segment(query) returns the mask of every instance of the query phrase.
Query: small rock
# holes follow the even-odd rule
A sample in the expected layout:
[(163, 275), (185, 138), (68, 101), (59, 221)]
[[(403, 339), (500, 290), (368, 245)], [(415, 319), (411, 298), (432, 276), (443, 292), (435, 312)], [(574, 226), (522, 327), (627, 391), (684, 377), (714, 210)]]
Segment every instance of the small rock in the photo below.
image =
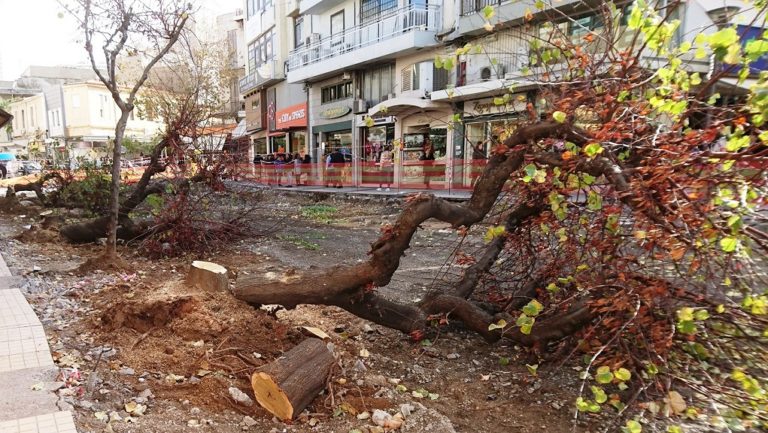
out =
[(554, 409), (558, 410), (562, 408), (562, 405), (560, 403), (556, 402), (552, 402), (551, 405)]
[(249, 407), (253, 405), (253, 400), (246, 394), (237, 388), (231, 386), (228, 390), (232, 398), (238, 403)]
[(189, 383), (192, 384), (196, 384), (201, 382), (201, 380), (199, 377), (195, 376), (191, 376), (189, 380)]
[(405, 417), (409, 417), (413, 411), (415, 411), (416, 408), (410, 404), (406, 403), (400, 405), (400, 413), (402, 413)]
[(447, 359), (457, 359), (461, 356), (457, 353), (451, 353), (446, 356)]
[(364, 324), (363, 327), (363, 332), (368, 333), (373, 333), (374, 331), (374, 329), (368, 324)]
[(94, 406), (94, 403), (90, 401), (86, 400), (82, 400), (78, 402), (79, 406), (87, 410), (91, 410)]
[(191, 427), (200, 427), (200, 421), (196, 419), (191, 419), (187, 421), (187, 425)]
[(190, 413), (193, 415), (197, 415), (200, 414), (201, 410), (201, 409), (197, 407), (193, 407), (190, 409)]
[(149, 389), (145, 389), (138, 394), (138, 397), (146, 399), (154, 398), (154, 396), (151, 390)]
[(354, 365), (354, 369), (358, 371), (366, 371), (367, 369), (365, 365), (362, 360), (358, 359), (357, 359)]
[(249, 416), (245, 416), (242, 421), (242, 424), (245, 426), (250, 427), (255, 426), (258, 422), (253, 418)]
[(357, 415), (357, 419), (362, 420), (368, 419), (371, 416), (369, 412), (365, 411)]
[(127, 367), (123, 367), (119, 369), (118, 373), (123, 375), (127, 375), (131, 376), (135, 374), (135, 370), (133, 368)]

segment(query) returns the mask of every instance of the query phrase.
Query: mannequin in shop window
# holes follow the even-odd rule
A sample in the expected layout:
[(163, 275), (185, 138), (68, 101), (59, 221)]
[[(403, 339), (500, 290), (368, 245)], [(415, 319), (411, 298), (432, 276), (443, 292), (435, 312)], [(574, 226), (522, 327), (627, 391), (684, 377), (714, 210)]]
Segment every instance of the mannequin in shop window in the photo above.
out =
[(435, 157), (434, 153), (434, 149), (430, 139), (428, 137), (424, 143), (423, 151), (421, 156), (419, 157), (419, 161), (421, 161), (423, 166), (423, 175), (425, 187), (428, 188), (430, 187), (430, 180), (433, 174)]
[(391, 144), (386, 144), (380, 154), (378, 164), (380, 168), (379, 179), (379, 186), (376, 191), (382, 191), (382, 184), (386, 183), (386, 191), (390, 191), (390, 188), (393, 181), (394, 173), (393, 156)]

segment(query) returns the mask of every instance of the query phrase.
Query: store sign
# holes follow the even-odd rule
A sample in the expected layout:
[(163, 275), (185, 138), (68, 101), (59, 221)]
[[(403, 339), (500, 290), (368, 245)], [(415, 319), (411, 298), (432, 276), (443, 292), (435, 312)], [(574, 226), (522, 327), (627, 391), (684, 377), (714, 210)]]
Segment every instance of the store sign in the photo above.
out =
[(318, 114), (320, 118), (327, 119), (332, 119), (342, 117), (348, 114), (352, 111), (350, 107), (346, 106), (337, 106), (339, 107), (334, 107), (322, 110)]
[(245, 101), (246, 115), (246, 131), (257, 131), (263, 128), (262, 124), (263, 110), (261, 99), (261, 94), (258, 92), (247, 97)]
[(526, 110), (527, 100), (524, 94), (518, 94), (513, 96), (506, 104), (496, 104), (494, 99), (499, 99), (501, 98), (487, 98), (465, 102), (464, 116), (479, 116), (493, 114), (497, 114), (517, 112), (523, 112)]
[(277, 130), (283, 130), (295, 127), (307, 127), (307, 103), (302, 103), (277, 111), (275, 117)]

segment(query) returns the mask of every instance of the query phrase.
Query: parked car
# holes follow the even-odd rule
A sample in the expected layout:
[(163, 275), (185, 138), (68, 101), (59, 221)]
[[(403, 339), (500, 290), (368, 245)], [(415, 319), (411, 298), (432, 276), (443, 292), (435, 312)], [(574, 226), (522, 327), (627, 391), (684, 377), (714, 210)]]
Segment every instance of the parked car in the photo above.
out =
[(31, 174), (38, 173), (43, 169), (40, 163), (36, 161), (29, 161), (23, 160), (25, 161), (19, 161), (18, 173), (21, 175), (27, 175)]

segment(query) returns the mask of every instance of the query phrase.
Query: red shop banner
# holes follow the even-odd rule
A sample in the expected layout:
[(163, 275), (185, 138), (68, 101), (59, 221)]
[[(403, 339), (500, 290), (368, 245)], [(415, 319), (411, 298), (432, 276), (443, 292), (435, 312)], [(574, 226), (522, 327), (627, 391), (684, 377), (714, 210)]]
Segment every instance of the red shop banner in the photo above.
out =
[(276, 112), (275, 116), (276, 124), (276, 130), (285, 130), (290, 128), (307, 127), (307, 103), (301, 103)]

